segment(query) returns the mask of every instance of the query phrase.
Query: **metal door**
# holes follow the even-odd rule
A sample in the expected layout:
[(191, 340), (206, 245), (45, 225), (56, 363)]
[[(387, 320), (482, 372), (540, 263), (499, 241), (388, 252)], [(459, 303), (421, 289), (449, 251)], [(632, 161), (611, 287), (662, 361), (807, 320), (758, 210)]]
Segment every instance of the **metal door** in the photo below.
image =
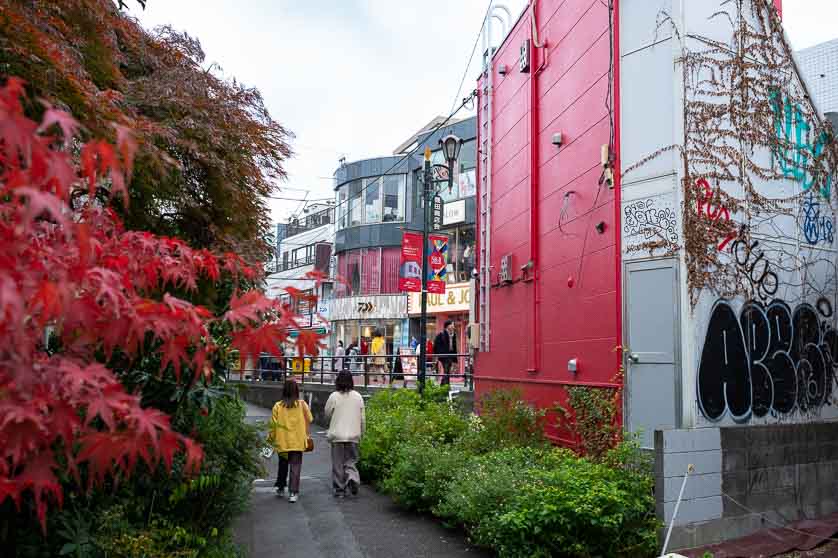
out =
[(629, 431), (642, 433), (641, 444), (644, 448), (653, 448), (655, 430), (678, 427), (680, 420), (680, 380), (677, 374), (679, 317), (677, 299), (677, 262), (671, 259), (628, 263), (625, 268), (625, 293), (626, 343), (625, 350), (627, 395), (626, 400), (627, 424)]

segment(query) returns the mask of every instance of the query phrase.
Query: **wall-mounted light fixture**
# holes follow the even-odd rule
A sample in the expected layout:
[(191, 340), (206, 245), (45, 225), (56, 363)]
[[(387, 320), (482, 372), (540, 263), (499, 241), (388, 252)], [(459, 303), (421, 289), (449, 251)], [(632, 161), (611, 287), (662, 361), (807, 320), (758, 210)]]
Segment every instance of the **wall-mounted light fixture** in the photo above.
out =
[(508, 72), (508, 67), (504, 64), (500, 64), (498, 67), (498, 73), (501, 75), (506, 75)]
[(558, 147), (562, 145), (563, 141), (563, 137), (561, 132), (557, 132), (552, 135), (552, 144)]
[(600, 234), (603, 234), (606, 228), (606, 223), (603, 221), (599, 221), (595, 226), (596, 231)]

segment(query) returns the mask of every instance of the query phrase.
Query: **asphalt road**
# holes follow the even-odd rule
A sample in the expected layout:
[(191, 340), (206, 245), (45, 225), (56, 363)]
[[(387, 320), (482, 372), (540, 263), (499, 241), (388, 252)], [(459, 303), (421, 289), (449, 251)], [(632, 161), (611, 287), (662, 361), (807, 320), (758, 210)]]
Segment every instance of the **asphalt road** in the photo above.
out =
[[(358, 496), (339, 500), (332, 497), (330, 477), (331, 466), (328, 443), (322, 430), (314, 425), (315, 452), (304, 454), (299, 502), (292, 504), (275, 494), (273, 488), (276, 472), (276, 456), (265, 462), (269, 478), (257, 480), (254, 485), (250, 508), (237, 522), (235, 528), (236, 540), (245, 547), (250, 558), (304, 557), (309, 558), (414, 558), (486, 557), (491, 555), (469, 546), (460, 530), (447, 530), (431, 517), (406, 512), (396, 507), (388, 497), (377, 493), (369, 485), (362, 485)], [(266, 420), (270, 411), (248, 405), (248, 421)]]

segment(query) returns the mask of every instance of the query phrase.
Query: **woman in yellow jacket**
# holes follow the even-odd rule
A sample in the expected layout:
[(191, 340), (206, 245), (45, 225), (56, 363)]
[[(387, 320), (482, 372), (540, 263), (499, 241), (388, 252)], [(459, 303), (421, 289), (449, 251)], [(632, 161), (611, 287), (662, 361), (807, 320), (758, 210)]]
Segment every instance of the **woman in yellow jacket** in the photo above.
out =
[(313, 420), (312, 414), (306, 402), (300, 399), (299, 387), (294, 379), (287, 379), (283, 386), (281, 399), (275, 403), (272, 411), (271, 432), (274, 445), (278, 455), (278, 471), (276, 484), (277, 494), (282, 495), (286, 494), (286, 478), (288, 478), (288, 484), (289, 502), (293, 503), (298, 501), (302, 459), (302, 454), (306, 449), (310, 435), (310, 425)]
[(370, 352), (373, 356), (371, 366), (372, 379), (374, 383), (385, 383), (386, 349), (386, 344), (385, 339), (381, 331), (377, 329), (374, 333), (374, 337), (371, 345)]

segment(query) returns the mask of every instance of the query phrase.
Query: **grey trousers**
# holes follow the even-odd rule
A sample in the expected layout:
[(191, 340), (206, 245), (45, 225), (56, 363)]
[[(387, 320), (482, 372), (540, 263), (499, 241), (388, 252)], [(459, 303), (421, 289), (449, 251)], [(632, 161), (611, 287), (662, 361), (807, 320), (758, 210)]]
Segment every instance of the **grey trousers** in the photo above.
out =
[(284, 459), (278, 454), (278, 470), (277, 479), (275, 486), (281, 490), (286, 487), (286, 478), (288, 481), (289, 492), (293, 494), (299, 493), (302, 459), (302, 452), (288, 452), (288, 460)]
[(332, 471), (333, 488), (337, 491), (345, 491), (350, 480), (354, 481), (358, 486), (360, 483), (360, 477), (356, 465), (359, 455), (358, 444), (353, 442), (332, 442), (331, 447)]

